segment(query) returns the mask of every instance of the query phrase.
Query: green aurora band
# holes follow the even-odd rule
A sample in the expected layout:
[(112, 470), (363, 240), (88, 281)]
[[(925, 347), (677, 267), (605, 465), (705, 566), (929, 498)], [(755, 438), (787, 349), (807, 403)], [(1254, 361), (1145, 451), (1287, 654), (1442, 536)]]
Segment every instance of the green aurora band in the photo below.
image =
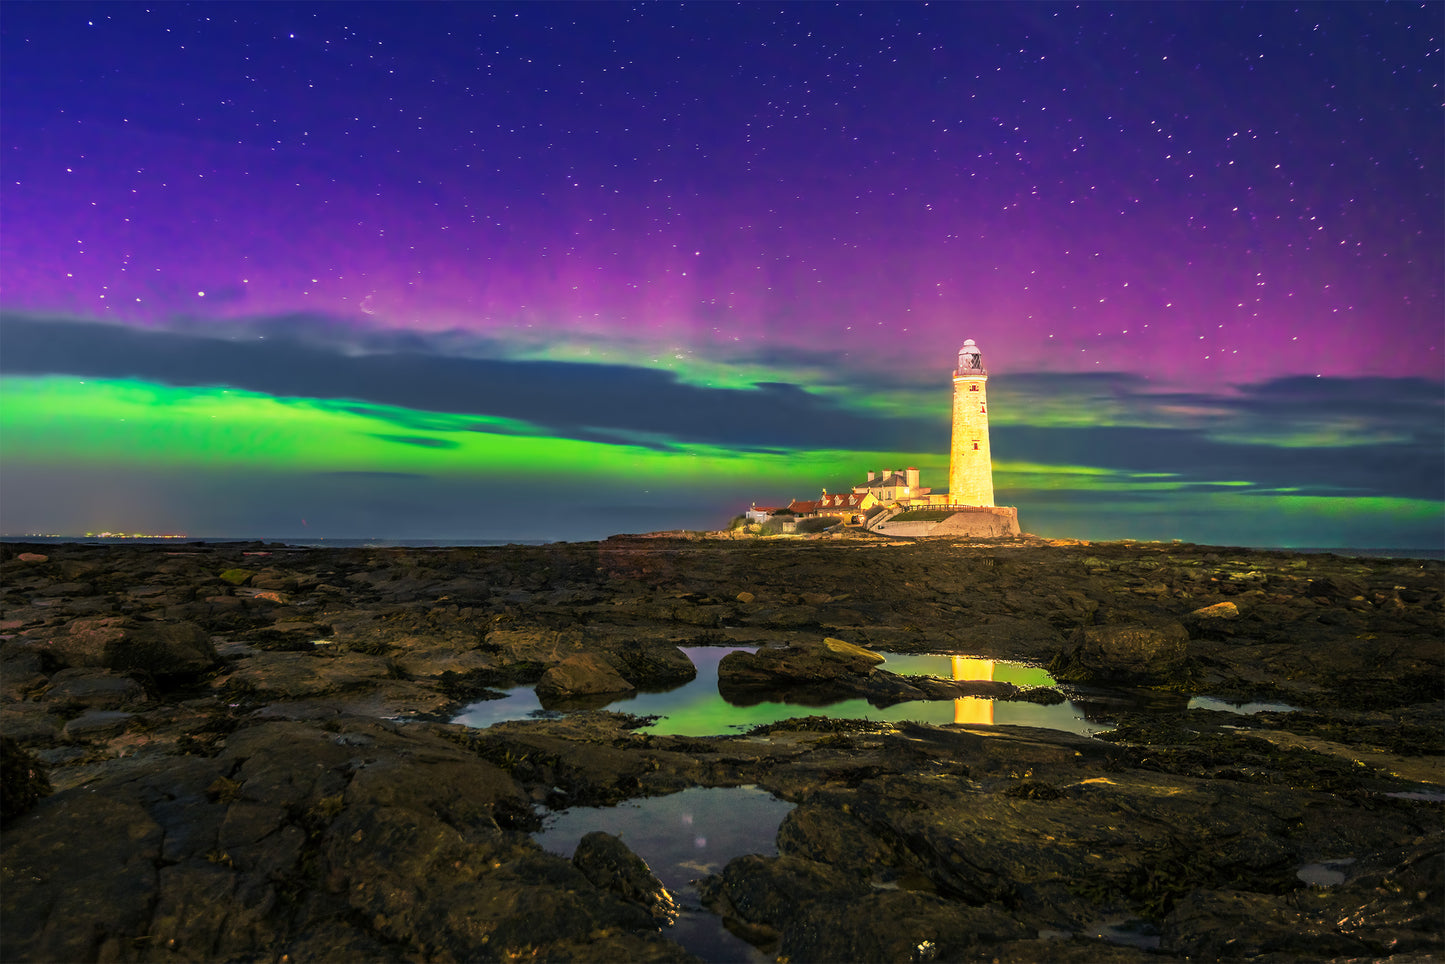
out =
[[(752, 501), (766, 505), (817, 497), (820, 488), (844, 492), (872, 468), (918, 466), (925, 485), (946, 479), (945, 453), (812, 450), (778, 454), (706, 445), (624, 445), (557, 437), (524, 422), (471, 415), (424, 412), (350, 401), (283, 398), (223, 388), (179, 388), (138, 381), (40, 377), (0, 378), (0, 424), (5, 476), (53, 477), (59, 485), (68, 473), (101, 473), (103, 477), (153, 479), (171, 495), (148, 507), (142, 520), (115, 517), (130, 511), (122, 498), (97, 495), (74, 507), (75, 517), (44, 522), (71, 532), (106, 529), (134, 531), (142, 524), (176, 532), (200, 524), (206, 487), (228, 477), (234, 487), (249, 477), (264, 492), (285, 492), (288, 481), (321, 475), (342, 486), (350, 475), (359, 480), (420, 479), (447, 493), (496, 493), (529, 478), (553, 500), (581, 499), (588, 491), (633, 492), (639, 504), (716, 506), (712, 524), (720, 527)], [(999, 502), (1019, 506), (1025, 529), (1045, 536), (1237, 542), (1239, 531), (1250, 531), (1254, 545), (1332, 546), (1393, 544), (1410, 532), (1438, 531), (1445, 504), (1433, 500), (1315, 495), (1295, 489), (1262, 489), (1245, 480), (1186, 481), (1167, 474), (1127, 472), (1108, 467), (999, 461), (994, 464)], [(11, 504), (14, 519), (21, 520), (28, 506)], [(339, 538), (368, 533), (326, 531), (325, 536)], [(594, 538), (562, 532), (538, 538)], [(187, 483), (201, 491), (177, 500)], [(487, 532), (467, 532), (457, 538), (487, 538)], [(105, 478), (92, 484), (103, 493)]]

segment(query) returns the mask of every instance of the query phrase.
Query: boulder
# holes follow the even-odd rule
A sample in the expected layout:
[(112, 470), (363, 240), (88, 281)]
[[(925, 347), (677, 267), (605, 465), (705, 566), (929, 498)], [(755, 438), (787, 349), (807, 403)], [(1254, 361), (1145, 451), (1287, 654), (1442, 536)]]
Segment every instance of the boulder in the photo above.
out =
[(682, 685), (696, 678), (697, 670), (689, 658), (677, 646), (664, 642), (647, 641), (629, 642), (609, 648), (609, 655), (623, 676), (639, 688), (663, 689)]
[(146, 621), (129, 617), (109, 616), (73, 620), (66, 633), (54, 636), (41, 646), (42, 650), (67, 667), (102, 667), (123, 672), (140, 671), (157, 678), (187, 677), (202, 674), (218, 663), (218, 655), (208, 633), (195, 623)]
[[(814, 901), (838, 904), (859, 899), (872, 889), (868, 881), (843, 872), (828, 864), (795, 856), (768, 857), (750, 854), (731, 860), (720, 874), (702, 881), (699, 889), (705, 904), (724, 917), (764, 931), (760, 936), (786, 931), (801, 911)], [(817, 959), (840, 960), (849, 959), (847, 955)], [(856, 957), (850, 959), (883, 960), (884, 958)]]
[(897, 848), (875, 834), (856, 817), (845, 812), (842, 808), (811, 803), (798, 806), (787, 814), (777, 831), (777, 845), (782, 854), (823, 862), (845, 872), (866, 880), (874, 875), (885, 875), (906, 862)]
[(1227, 601), (1197, 609), (1189, 613), (1186, 619), (1199, 621), (1214, 620), (1228, 620), (1237, 619), (1240, 615), (1237, 603)]
[(1083, 682), (1105, 680), (1116, 682), (1164, 683), (1179, 679), (1187, 671), (1189, 634), (1179, 622), (1161, 621), (1149, 623), (1142, 622), (1080, 627), (1074, 632), (1066, 648), (1058, 653), (1048, 668), (1055, 679), (1072, 682)]
[(829, 638), (819, 641), (809, 641), (782, 647), (765, 647), (752, 654), (740, 650), (728, 654), (719, 663), (719, 692), (729, 701), (741, 706), (771, 701), (817, 706), (848, 698), (861, 698), (880, 708), (908, 701), (953, 699), (968, 696), (1008, 699), (1018, 692), (1014, 684), (992, 681), (956, 681), (927, 676), (900, 676), (878, 667), (886, 658), (873, 651), (839, 639)]
[(147, 696), (141, 684), (131, 678), (102, 670), (98, 671), (84, 668), (61, 670), (51, 678), (49, 688), (45, 694), (47, 699), (63, 704), (76, 705), (99, 710), (115, 710), (146, 702)]
[(828, 637), (821, 641), (804, 641), (784, 647), (765, 647), (754, 653), (735, 651), (724, 657), (719, 663), (719, 680), (738, 685), (753, 683), (815, 683), (866, 674), (885, 661), (885, 657), (866, 648)]
[(1193, 639), (1214, 640), (1223, 639), (1238, 628), (1233, 624), (1241, 617), (1237, 603), (1226, 601), (1196, 609), (1185, 615), (1182, 620)]
[(642, 858), (631, 850), (617, 837), (602, 831), (595, 831), (585, 835), (579, 843), (572, 859), (575, 866), (597, 887), (611, 891), (626, 900), (644, 907), (660, 925), (669, 925), (676, 921), (679, 911), (676, 901)]
[(599, 654), (585, 653), (568, 657), (546, 671), (536, 685), (536, 694), (544, 705), (574, 698), (607, 694), (633, 692), (636, 687), (621, 675), (609, 660)]
[(62, 733), (67, 739), (79, 741), (100, 740), (119, 735), (127, 729), (134, 714), (117, 710), (90, 710), (66, 723)]

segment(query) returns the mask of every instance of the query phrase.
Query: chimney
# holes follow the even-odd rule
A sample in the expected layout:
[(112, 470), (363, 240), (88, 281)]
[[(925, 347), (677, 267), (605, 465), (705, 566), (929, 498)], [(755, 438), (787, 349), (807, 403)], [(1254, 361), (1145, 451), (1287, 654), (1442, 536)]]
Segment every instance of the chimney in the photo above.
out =
[(867, 482), (873, 482), (875, 478), (875, 472), (869, 471), (867, 474)]

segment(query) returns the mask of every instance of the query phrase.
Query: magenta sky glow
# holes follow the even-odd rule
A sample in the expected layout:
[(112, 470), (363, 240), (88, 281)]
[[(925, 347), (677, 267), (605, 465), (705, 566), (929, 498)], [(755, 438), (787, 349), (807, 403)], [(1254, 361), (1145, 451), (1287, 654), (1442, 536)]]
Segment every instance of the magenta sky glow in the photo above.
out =
[[(1440, 383), (1445, 233), (1440, 6), (1433, 4), (701, 4), (104, 4), (12, 4), (3, 19), (0, 308), (12, 324), (102, 323), (191, 338), (301, 337), (344, 356), (383, 350), (470, 358), (588, 360), (689, 373), (721, 367), (809, 390), (855, 384), (850, 406), (936, 377), (964, 337), (975, 337), (1013, 375), (1113, 378), (1133, 396), (1177, 396), (1150, 416), (1197, 430), (1196, 414), (1300, 376), (1428, 386)], [(1408, 498), (1438, 498), (1438, 433), (1423, 429), (1439, 406), (1423, 401), (1394, 434), (1421, 460)], [(15, 353), (4, 374), (138, 375)], [(169, 369), (140, 374), (169, 385), (220, 384), (180, 352)], [(1348, 419), (1311, 430), (1347, 445)]]

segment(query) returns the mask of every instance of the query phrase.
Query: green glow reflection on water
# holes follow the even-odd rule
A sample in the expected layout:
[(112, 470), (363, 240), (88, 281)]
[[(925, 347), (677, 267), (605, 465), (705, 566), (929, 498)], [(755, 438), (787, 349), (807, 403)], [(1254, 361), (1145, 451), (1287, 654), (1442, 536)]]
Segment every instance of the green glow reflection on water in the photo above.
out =
[[(1052, 706), (974, 698), (902, 703), (882, 709), (860, 699), (841, 700), (821, 707), (768, 701), (744, 707), (727, 702), (717, 691), (717, 665), (732, 649), (721, 647), (684, 647), (684, 651), (697, 667), (698, 676), (687, 684), (665, 692), (640, 693), (617, 700), (605, 707), (610, 710), (660, 718), (646, 729), (657, 734), (700, 736), (724, 734), (798, 717), (813, 715), (892, 722), (914, 721), (939, 725), (955, 723), (1034, 726), (1088, 735), (1107, 729), (1107, 725), (1089, 722), (1078, 708), (1068, 702)], [(469, 705), (454, 721), (479, 728), (503, 721), (555, 715), (544, 711), (530, 686), (511, 690), (505, 699)], [(889, 655), (882, 668), (905, 675), (931, 675), (952, 679), (952, 656), (935, 655)], [(1053, 685), (1053, 680), (1044, 669), (993, 660), (991, 678), (1023, 687)]]

